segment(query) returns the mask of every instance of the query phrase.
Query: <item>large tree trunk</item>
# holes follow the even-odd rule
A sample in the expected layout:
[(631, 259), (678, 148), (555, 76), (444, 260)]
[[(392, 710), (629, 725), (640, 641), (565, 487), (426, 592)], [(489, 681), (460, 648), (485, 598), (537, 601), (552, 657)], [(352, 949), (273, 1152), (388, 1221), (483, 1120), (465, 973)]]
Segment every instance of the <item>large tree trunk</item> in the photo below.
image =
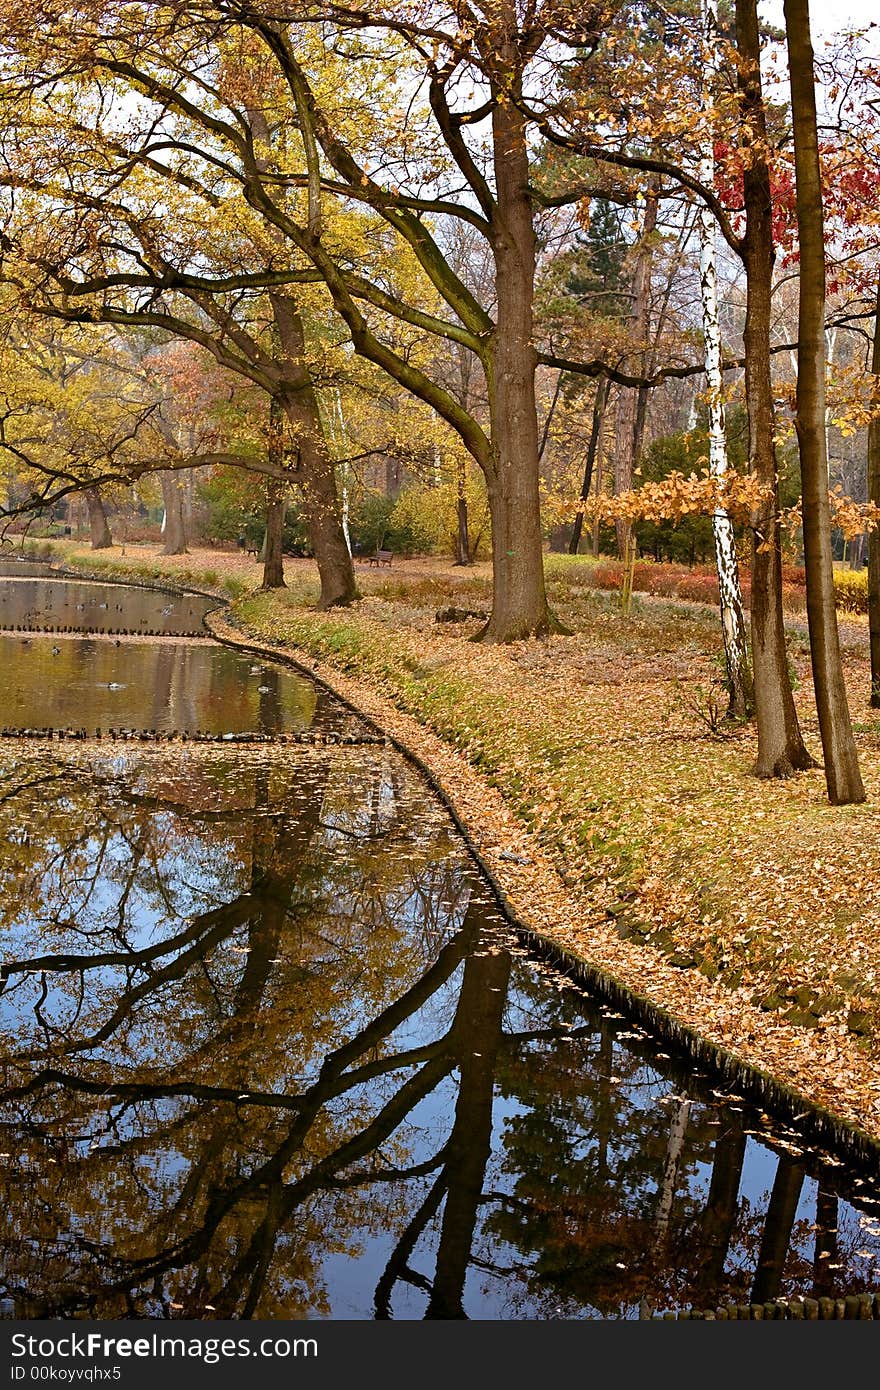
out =
[(96, 550), (112, 547), (113, 542), (102, 498), (97, 489), (84, 489), (84, 497), (87, 505), (90, 529), (91, 549)]
[(751, 610), (752, 659), (758, 751), (754, 772), (760, 777), (785, 777), (814, 765), (801, 736), (788, 671), (783, 612), (777, 464), (774, 441), (774, 414), (770, 346), (772, 271), (774, 256), (769, 168), (763, 151), (766, 147), (766, 122), (760, 75), (760, 46), (756, 0), (736, 0), (737, 45), (742, 61), (738, 75), (740, 93), (741, 141), (747, 152), (744, 177), (745, 229), (743, 256), (747, 285), (746, 319), (744, 328), (745, 385), (749, 430), (749, 464), (767, 494), (754, 519)]
[[(744, 606), (740, 587), (734, 531), (727, 511), (719, 506), (713, 513), (712, 521), (729, 701), (729, 716), (744, 719), (751, 709), (751, 675), (749, 669)], [(710, 209), (703, 206), (699, 214), (700, 278), (708, 400), (709, 466), (711, 475), (721, 481), (726, 477), (728, 465), (723, 396), (722, 360), (717, 287), (716, 221)], [(700, 164), (700, 178), (706, 186), (713, 187), (715, 176), (714, 143), (708, 130)], [(716, 17), (710, 5), (704, 0), (703, 21), (707, 46), (714, 47), (716, 40)], [(708, 80), (704, 75), (702, 106), (708, 112), (711, 101)]]
[(174, 472), (162, 471), (159, 475), (165, 513), (164, 545), (161, 553), (165, 555), (187, 554), (187, 546), (183, 514), (183, 499), (179, 479)]
[[(607, 378), (601, 378), (597, 384), (590, 433), (580, 496), (582, 501), (586, 501), (589, 497), (597, 454), (601, 437), (610, 384)], [(583, 512), (576, 514), (568, 549), (570, 555), (578, 555), (583, 526)]]
[(807, 608), (814, 686), (824, 757), (829, 800), (836, 805), (858, 803), (865, 798), (846, 695), (837, 625), (830, 530), (831, 525), (825, 428), (826, 380), (824, 316), (825, 304), (824, 221), (818, 147), (814, 69), (807, 0), (784, 0), (789, 65), (795, 158), (797, 217), (800, 250), (797, 407), (796, 426), (800, 450)]
[[(875, 526), (870, 533), (868, 544), (868, 563), (869, 621), (871, 664), (871, 706), (880, 707), (880, 526)], [(868, 437), (868, 499), (880, 507), (880, 416), (875, 415), (870, 422)], [(872, 360), (872, 373), (876, 376), (875, 390), (880, 397), (880, 282), (878, 282), (878, 291)], [(880, 398), (875, 402), (875, 409), (880, 410)]]
[(294, 302), (287, 296), (271, 294), (270, 299), (284, 357), (283, 378), (278, 391), (278, 400), (290, 422), (298, 448), (299, 464), (297, 479), (300, 485), (310, 544), (317, 564), (321, 586), (318, 607), (323, 609), (350, 604), (358, 595), (352, 560), (344, 533), (333, 462), (325, 438), (316, 394), (306, 361), (304, 327)]
[[(497, 300), (497, 320), (492, 342), (487, 376), (493, 456), (490, 476), (487, 480), (492, 529), (493, 579), (493, 608), (481, 638), (503, 642), (547, 634), (556, 625), (548, 607), (545, 591), (538, 480), (539, 441), (535, 395), (536, 352), (533, 343), (533, 306), (535, 263), (535, 241), (529, 185), (529, 167), (525, 123), (516, 106), (517, 93), (501, 93), (492, 117), (497, 209), (492, 231)], [(504, 38), (512, 52), (500, 54), (500, 67), (515, 71), (513, 38)], [(512, 30), (516, 22), (513, 7), (505, 0), (504, 9)]]
[(265, 531), (261, 556), (263, 564), (263, 576), (261, 588), (267, 590), (286, 587), (283, 569), (283, 531), (286, 506), (286, 487), (283, 481), (274, 478), (268, 480), (266, 490), (267, 498)]
[[(300, 488), (310, 544), (318, 569), (320, 582), (318, 609), (346, 606), (359, 597), (351, 555), (344, 528), (333, 461), (328, 448), (315, 390), (308, 364), (304, 325), (295, 300), (281, 292), (268, 295), (277, 340), (280, 345), (279, 378), (273, 401), (288, 417), (299, 457), (296, 480)], [(249, 116), (255, 132), (268, 149), (273, 138), (263, 110), (249, 108)], [(309, 199), (309, 223), (311, 231), (313, 217), (320, 226), (320, 206), (313, 206), (311, 189)], [(270, 162), (263, 153), (255, 160), (261, 171), (268, 169)]]

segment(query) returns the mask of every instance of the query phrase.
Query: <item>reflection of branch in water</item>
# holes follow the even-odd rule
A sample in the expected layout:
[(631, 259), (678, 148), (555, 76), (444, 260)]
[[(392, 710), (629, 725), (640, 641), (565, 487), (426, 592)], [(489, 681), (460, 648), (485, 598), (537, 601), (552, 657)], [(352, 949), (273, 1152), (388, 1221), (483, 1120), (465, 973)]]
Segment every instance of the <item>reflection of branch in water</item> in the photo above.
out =
[(53, 783), (64, 782), (69, 778), (69, 769), (65, 768), (20, 782), (6, 791), (0, 793), (0, 804), (17, 799), (25, 792)]
[[(249, 894), (224, 907), (199, 915), (188, 932), (180, 934), (190, 939), (195, 935), (197, 939), (171, 963), (161, 970), (152, 973), (138, 985), (130, 988), (124, 992), (109, 1019), (89, 1037), (70, 1042), (51, 1051), (33, 1051), (12, 1056), (9, 1062), (37, 1061), (51, 1055), (71, 1055), (91, 1050), (111, 1037), (127, 1018), (136, 1004), (171, 981), (180, 979), (187, 971), (190, 965), (198, 961), (204, 951), (215, 945), (235, 927), (246, 922), (253, 909)], [(131, 968), (133, 962), (125, 960), (119, 963)], [(168, 954), (166, 948), (158, 954)]]
[[(254, 821), (250, 849), (253, 882), (232, 902), (199, 914), (165, 939), (133, 950), (63, 951), (6, 963), (3, 984), (38, 969), (75, 974), (95, 985), (89, 1008), (107, 1010), (88, 1018), (88, 1038), (68, 1034), (54, 1046), (17, 1057), (39, 1069), (0, 1097), (55, 1116), (41, 1125), (42, 1137), (61, 1132), (65, 1110), (67, 1135), (81, 1130), (88, 1097), (104, 1103), (106, 1118), (98, 1127), (114, 1141), (81, 1158), (71, 1154), (68, 1179), (51, 1201), (69, 1200), (71, 1178), (87, 1195), (92, 1185), (128, 1192), (147, 1209), (132, 1232), (117, 1243), (97, 1241), (76, 1294), (59, 1286), (43, 1303), (46, 1314), (121, 1300), (134, 1311), (135, 1288), (158, 1287), (169, 1270), (198, 1266), (198, 1287), (216, 1286), (215, 1305), (249, 1317), (261, 1304), (281, 1230), (317, 1194), (422, 1180), (444, 1166), (447, 1199), (451, 1182), (466, 1185), (462, 1156), (446, 1143), (416, 1163), (388, 1147), (389, 1161), (376, 1152), (458, 1065), (473, 1102), (479, 1059), (477, 986), (491, 956), (467, 962), (458, 1007), (449, 1031), (420, 1043), (406, 1026), (441, 990), (442, 1018), (448, 1018), (445, 989), (477, 941), (480, 908), (473, 902), (460, 928), (403, 992), (325, 1057), (315, 1080), (296, 1093), (282, 1080), (252, 1090), (249, 1083), (268, 1046), (284, 1058), (265, 1022), (277, 1012), (276, 1032), (296, 1013), (282, 989), (303, 981), (330, 992), (325, 1025), (332, 1037), (341, 1025), (322, 961), (279, 972), (275, 963), (289, 959), (289, 934), (282, 944), (296, 884), (314, 885), (313, 913), (338, 914), (341, 924), (359, 922), (346, 872), (314, 838), (323, 820), (324, 782), (313, 777), (295, 805), (272, 806), (267, 779), (255, 783)], [(109, 1062), (66, 1063), (120, 1033), (124, 1047), (133, 1027), (171, 1014), (164, 992), (186, 978), (186, 994), (171, 990), (175, 1020), (194, 1016), (219, 1025), (166, 1065), (154, 1059), (149, 1077), (120, 1077)], [(409, 865), (393, 863), (386, 882), (376, 873), (376, 903), (398, 899), (408, 933), (407, 974), (419, 958), (409, 926), (420, 881)], [(145, 1184), (142, 1156), (174, 1134), (174, 1181)], [(113, 937), (127, 923), (139, 834), (132, 834), (122, 904), (105, 930)], [(442, 871), (428, 860), (425, 872), (438, 877), (450, 902), (462, 894), (462, 868), (446, 869), (446, 841)], [(205, 957), (241, 926), (243, 962), (224, 952), (221, 966), (207, 973)], [(113, 981), (101, 981), (100, 970), (127, 972), (127, 981), (104, 1003)], [(373, 807), (380, 840), (387, 843), (387, 806)], [(380, 981), (378, 943), (376, 961), (364, 960), (365, 979)], [(466, 1106), (462, 1101), (452, 1133), (463, 1144)], [(443, 1225), (452, 1231), (458, 1198), (452, 1197)], [(396, 1029), (407, 1029), (398, 1051), (388, 1051)], [(144, 854), (156, 876), (159, 862), (149, 847)], [(382, 1100), (370, 1100), (366, 1087), (380, 1085)], [(70, 1261), (66, 1245), (56, 1257), (59, 1269)], [(492, 1014), (500, 995), (492, 987), (488, 994)], [(454, 918), (443, 906), (447, 931)], [(348, 944), (341, 929), (339, 951)]]
[(430, 1281), (410, 1269), (409, 1262), (418, 1241), (425, 1229), (437, 1214), (447, 1190), (447, 1180), (445, 1170), (433, 1184), (414, 1215), (400, 1236), (377, 1284), (374, 1297), (374, 1312), (376, 1320), (387, 1320), (392, 1317), (391, 1300), (395, 1284), (400, 1280), (424, 1289), (428, 1293), (432, 1292)]
[[(235, 1208), (280, 1183), (284, 1170), (299, 1152), (326, 1104), (381, 1074), (389, 1074), (428, 1056), (420, 1071), (406, 1083), (360, 1134), (345, 1141), (286, 1191), (281, 1210), (285, 1221), (296, 1207), (314, 1193), (332, 1185), (343, 1168), (368, 1154), (393, 1132), (417, 1102), (432, 1091), (455, 1064), (455, 1055), (446, 1039), (382, 1059), (368, 1057), (359, 1068), (351, 1065), (372, 1051), (413, 1014), (439, 989), (457, 968), (472, 943), (472, 932), (460, 932), (421, 978), (344, 1045), (326, 1057), (316, 1083), (299, 1097), (297, 1118), (272, 1155), (250, 1175), (231, 1185), (222, 1173), (209, 1177), (226, 1141), (223, 1126), (213, 1130), (207, 1152), (191, 1170), (177, 1209), (189, 1213), (194, 1209), (203, 1178), (210, 1183), (201, 1201), (204, 1216), (199, 1229), (142, 1259), (125, 1261), (104, 1249), (92, 1267), (116, 1268), (99, 1296), (125, 1295), (132, 1285), (192, 1262), (207, 1252), (221, 1223)], [(253, 1268), (246, 1251), (239, 1261), (239, 1272), (253, 1289)], [(62, 1078), (46, 1068), (41, 1079), (47, 1084)], [(125, 1084), (110, 1088), (104, 1085), (102, 1091), (123, 1093)], [(87, 1295), (92, 1304), (99, 1297), (97, 1292)], [(365, 1182), (377, 1180), (365, 1173)], [(88, 1082), (81, 1089), (94, 1091)]]

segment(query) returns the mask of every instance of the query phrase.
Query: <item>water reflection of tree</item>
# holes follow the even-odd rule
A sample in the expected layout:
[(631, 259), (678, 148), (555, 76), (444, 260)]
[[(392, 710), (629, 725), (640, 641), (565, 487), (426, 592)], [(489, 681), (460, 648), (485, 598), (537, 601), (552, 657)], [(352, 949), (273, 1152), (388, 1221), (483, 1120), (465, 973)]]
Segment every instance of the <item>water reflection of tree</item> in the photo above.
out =
[[(411, 828), (384, 816), (378, 865), (375, 838), (344, 822), (358, 778), (328, 776), (327, 764), (314, 757), (293, 782), (268, 768), (249, 779), (250, 813), (244, 812), (240, 773), (228, 805), (196, 817), (187, 803), (191, 782), (154, 796), (134, 779), (131, 791), (115, 787), (100, 826), (94, 785), (81, 789), (92, 816), (84, 827), (70, 809), (69, 785), (43, 824), (42, 859), (34, 836), (28, 888), (44, 890), (29, 922), (16, 921), (18, 940), (35, 948), (5, 964), (4, 983), (20, 1042), (5, 1068), (7, 1110), (32, 1173), (8, 1178), (30, 1211), (18, 1224), (18, 1253), (38, 1251), (45, 1312), (77, 1304), (123, 1308), (128, 1290), (176, 1270), (199, 1271), (195, 1285), (177, 1292), (197, 1301), (205, 1287), (247, 1313), (262, 1295), (264, 1270), (284, 1219), (336, 1185), (336, 1172), (374, 1151), (455, 1063), (439, 1043), (394, 1050), (389, 1037), (457, 971), (474, 931), (469, 924), (414, 978), (411, 954), (399, 965), (390, 954), (380, 900), (404, 897), (424, 871), (443, 876), (447, 929), (466, 894), (459, 851), (430, 814)], [(83, 928), (47, 900), (66, 883), (65, 850), (76, 881), (92, 855), (104, 868), (102, 904)], [(212, 848), (236, 894), (179, 922), (173, 912), (175, 892), (217, 892), (209, 872)], [(366, 930), (343, 909), (347, 885), (368, 866), (376, 900)], [(126, 918), (149, 856), (151, 924), (147, 939)], [(108, 873), (107, 843), (118, 841), (122, 821), (130, 854), (127, 873)], [(164, 1144), (186, 1177), (179, 1182), (143, 1160)], [(414, 1074), (383, 1098), (376, 1089), (403, 1068)], [(52, 1287), (73, 1262), (79, 1294)], [(46, 1173), (49, 1152), (61, 1178), (29, 1200)], [(126, 1197), (101, 1216), (101, 1192), (109, 1187)], [(48, 919), (55, 922), (55, 942), (47, 951), (36, 938)], [(379, 1014), (346, 1037), (353, 1020), (378, 1002)], [(332, 848), (343, 831), (354, 843), (343, 862)], [(368, 1113), (377, 1096), (384, 1102), (357, 1134), (347, 1131)], [(375, 1181), (391, 1182), (390, 1165), (372, 1158), (381, 1170)], [(357, 1000), (346, 997), (353, 980), (361, 985)], [(58, 1219), (71, 1238), (55, 1240)], [(315, 1218), (315, 1243), (325, 1223)], [(89, 890), (78, 905), (88, 914)]]
[[(640, 1308), (713, 1307), (721, 1301), (757, 1302), (813, 1293), (812, 1246), (828, 1239), (831, 1209), (824, 1218), (821, 1194), (815, 1223), (796, 1216), (806, 1169), (783, 1152), (777, 1156), (775, 1181), (761, 1203), (740, 1194), (747, 1140), (742, 1107), (677, 1095), (646, 1061), (646, 1050), (615, 1042), (615, 1025), (604, 1020), (581, 1036), (563, 992), (543, 1018), (560, 1020), (570, 1030), (568, 1047), (504, 1048), (497, 1076), (512, 1110), (503, 1131), (491, 1187), (485, 1192), (487, 1245), (493, 1256), (481, 1264), (490, 1276), (503, 1273), (508, 1285), (508, 1312), (521, 1315), (578, 1316), (590, 1308), (604, 1317), (633, 1316)], [(847, 1256), (837, 1249), (836, 1291), (871, 1287), (870, 1269), (859, 1261), (851, 1239)]]
[[(177, 766), (142, 761), (76, 782), (53, 760), (10, 785), (0, 815), (33, 813), (29, 841), (8, 851), (26, 863), (26, 888), (4, 904), (10, 950), (3, 971), (6, 1040), (1, 1103), (6, 1272), (20, 1314), (162, 1315), (295, 1317), (332, 1311), (331, 1262), (372, 1243), (385, 1250), (373, 1302), (377, 1317), (417, 1304), (431, 1317), (461, 1317), (477, 1280), (489, 1285), (494, 1305), (535, 1315), (632, 1312), (639, 1300), (710, 1303), (724, 1287), (772, 1293), (812, 1274), (810, 1239), (794, 1222), (793, 1187), (781, 1168), (767, 1214), (739, 1197), (745, 1141), (741, 1112), (672, 1094), (641, 1052), (624, 1044), (571, 993), (548, 990), (520, 969), (511, 993), (511, 952), (472, 882), (446, 820), (394, 758), (311, 752), (295, 760), (183, 758)], [(829, 1240), (831, 1189), (821, 1239)]]

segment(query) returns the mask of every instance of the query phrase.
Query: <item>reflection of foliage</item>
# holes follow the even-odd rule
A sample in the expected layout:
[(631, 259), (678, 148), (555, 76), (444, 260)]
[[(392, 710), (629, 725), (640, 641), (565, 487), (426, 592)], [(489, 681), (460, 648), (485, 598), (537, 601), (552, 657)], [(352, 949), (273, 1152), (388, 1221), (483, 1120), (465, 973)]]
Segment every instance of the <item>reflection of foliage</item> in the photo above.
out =
[[(654, 1304), (748, 1294), (758, 1262), (790, 1248), (785, 1271), (764, 1270), (784, 1290), (810, 1288), (810, 1230), (784, 1206), (801, 1181), (780, 1163), (773, 1197), (738, 1196), (746, 1138), (727, 1108), (670, 1094), (643, 1045), (631, 1046), (574, 991), (549, 989), (529, 967), (510, 986), (511, 945), (475, 888), (445, 814), (385, 752), (280, 749), (241, 757), (167, 750), (116, 759), (63, 750), (5, 762), (0, 789), (0, 881), (4, 912), (2, 1125), (3, 1279), (23, 1315), (190, 1316), (298, 1317), (334, 1312), (334, 1266), (371, 1250), (377, 1317), (408, 1309), (460, 1317), (478, 1276), (489, 1306), (532, 1316), (631, 1313), (642, 1296)], [(849, 1237), (840, 1236), (835, 1259), (850, 1275), (862, 1268)]]

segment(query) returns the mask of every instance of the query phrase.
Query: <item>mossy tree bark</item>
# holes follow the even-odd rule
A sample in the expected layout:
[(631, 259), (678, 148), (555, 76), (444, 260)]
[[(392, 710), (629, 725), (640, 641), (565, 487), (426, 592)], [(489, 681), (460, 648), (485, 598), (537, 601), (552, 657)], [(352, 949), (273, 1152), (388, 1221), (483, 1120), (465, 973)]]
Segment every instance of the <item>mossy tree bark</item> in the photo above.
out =
[(297, 450), (298, 466), (294, 481), (299, 484), (311, 548), (318, 567), (320, 582), (319, 609), (348, 605), (359, 597), (352, 560), (345, 537), (334, 464), (328, 447), (315, 389), (308, 366), (304, 322), (295, 301), (288, 295), (273, 294), (269, 296), (282, 355), (280, 384), (274, 401), (287, 417)]
[(183, 498), (178, 477), (175, 473), (167, 470), (159, 473), (165, 516), (164, 544), (162, 554), (169, 555), (187, 554), (187, 542), (183, 511)]

